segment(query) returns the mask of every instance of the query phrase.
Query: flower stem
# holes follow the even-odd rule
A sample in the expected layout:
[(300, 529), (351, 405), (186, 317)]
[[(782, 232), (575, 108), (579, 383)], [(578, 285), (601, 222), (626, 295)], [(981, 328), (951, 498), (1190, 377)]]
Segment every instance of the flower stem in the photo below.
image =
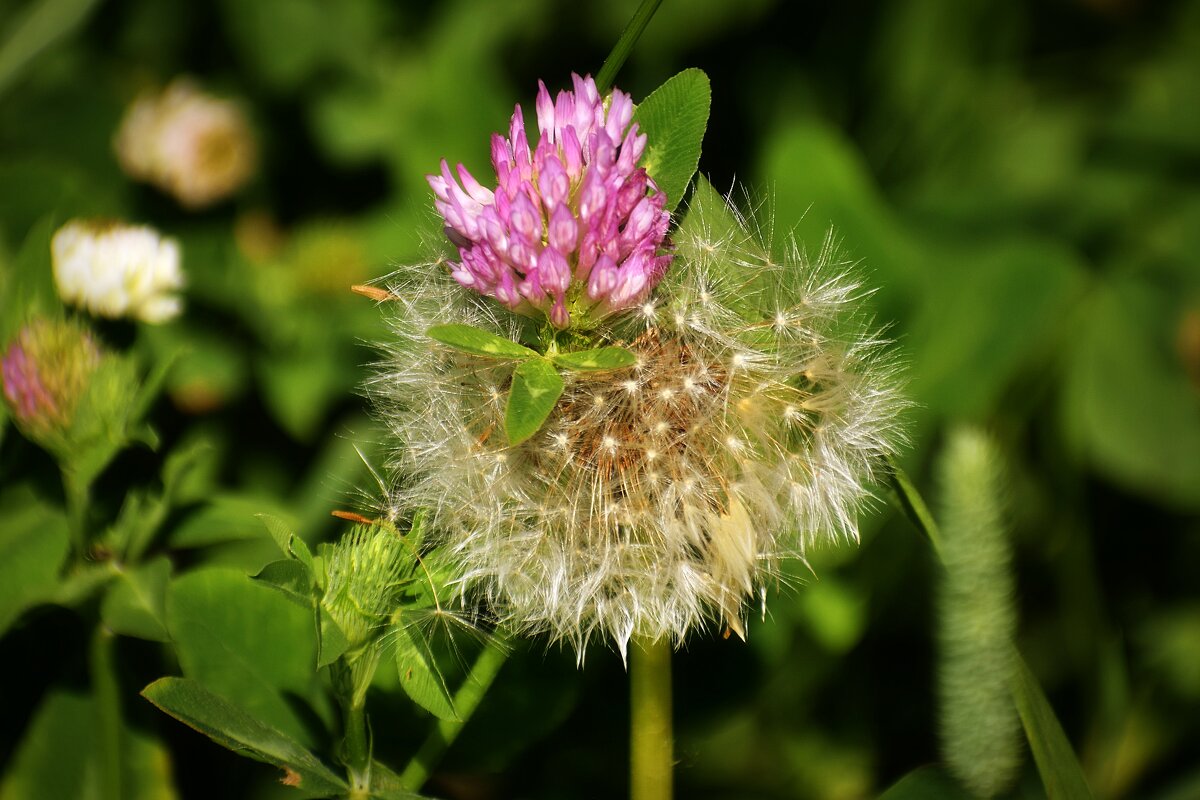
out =
[(76, 563), (82, 562), (87, 557), (87, 513), (90, 501), (90, 489), (88, 483), (80, 479), (76, 472), (65, 468), (62, 473), (63, 486), (68, 518), (69, 533), (73, 551), (73, 557)]
[(635, 643), (631, 650), (631, 800), (668, 800), (672, 797), (673, 759), (671, 661), (671, 646), (665, 638), (658, 641)]
[(344, 706), (344, 730), (343, 751), (351, 787), (350, 798), (355, 799), (368, 797), (370, 789), (371, 746), (365, 709), (365, 701), (351, 697)]
[(595, 78), (595, 82), (600, 95), (604, 96), (611, 88), (617, 73), (627, 59), (633, 48), (661, 4), (662, 0), (644, 0), (629, 22)]
[(412, 791), (418, 791), (427, 780), (434, 766), (454, 741), (488, 690), (507, 657), (507, 652), (500, 642), (493, 639), (489, 641), (477, 658), (470, 672), (454, 697), (454, 708), (459, 720), (440, 720), (400, 776), (401, 785)]

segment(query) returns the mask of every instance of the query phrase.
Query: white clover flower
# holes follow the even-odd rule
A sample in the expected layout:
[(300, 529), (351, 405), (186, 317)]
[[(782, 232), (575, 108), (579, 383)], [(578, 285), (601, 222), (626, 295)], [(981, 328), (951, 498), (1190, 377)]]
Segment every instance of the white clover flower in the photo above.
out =
[(856, 516), (882, 459), (896, 450), (903, 438), (897, 414), (903, 405), (880, 341), (857, 312), (864, 291), (827, 247), (812, 261), (793, 246), (785, 259), (775, 261), (733, 209), (709, 189), (709, 202), (697, 201), (675, 237), (675, 259), (659, 285), (640, 305), (613, 316), (581, 336), (633, 350), (636, 366), (599, 372), (565, 372), (565, 390), (539, 432), (515, 446), (504, 435), (505, 403), (514, 363), (475, 357), (433, 342), (425, 332), (434, 324), (465, 323), (516, 340), (529, 323), (459, 286), (445, 268), (435, 264), (398, 274), (389, 289), (398, 310), (391, 323), (398, 338), (371, 390), (396, 439), (399, 481), (391, 507), (428, 509), (431, 533), (454, 557), (465, 591), (474, 591), (519, 631), (546, 632), (583, 650), (594, 635), (613, 640), (623, 652), (630, 638), (682, 640), (688, 631), (708, 621), (743, 635), (747, 600), (764, 597), (783, 557), (802, 557), (815, 545), (857, 538)]
[(231, 195), (244, 185), (254, 172), (257, 160), (257, 145), (252, 131), (240, 104), (207, 94), (186, 78), (178, 78), (158, 94), (146, 94), (138, 98), (127, 111), (115, 138), (115, 149), (122, 168), (133, 178), (150, 183), (169, 193), (190, 209), (204, 207)]
[(148, 323), (161, 323), (179, 315), (183, 304), (177, 293), (184, 285), (178, 242), (173, 239), (161, 237), (153, 228), (108, 222), (73, 220), (55, 232), (51, 245), (54, 276), (60, 297), (68, 304), (84, 308), (94, 315), (113, 318), (132, 317)]

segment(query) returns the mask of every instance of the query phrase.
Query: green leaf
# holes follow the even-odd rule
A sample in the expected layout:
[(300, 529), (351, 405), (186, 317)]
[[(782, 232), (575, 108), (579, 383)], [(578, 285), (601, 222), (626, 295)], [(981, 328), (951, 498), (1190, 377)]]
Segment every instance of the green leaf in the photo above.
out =
[(1081, 321), (1071, 327), (1069, 360), (1066, 371), (1063, 419), (1076, 446), (1105, 476), (1170, 505), (1191, 509), (1200, 508), (1200, 408), (1194, 386), (1189, 383), (1174, 344), (1180, 317), (1176, 298), (1145, 279), (1121, 278), (1100, 286), (1090, 296)]
[(281, 731), (261, 721), (246, 710), (211, 692), (199, 682), (185, 678), (165, 677), (154, 682), (141, 691), (143, 696), (161, 710), (230, 750), (284, 769), (287, 783), (300, 789), (310, 796), (325, 796), (345, 792), (349, 789), (342, 779), (299, 743)]
[(0, 636), (26, 608), (49, 599), (57, 588), (59, 569), (68, 553), (69, 539), (67, 520), (61, 513), (45, 505), (26, 486), (0, 493), (0, 505), (4, 518), (0, 528)]
[(255, 496), (229, 493), (216, 495), (205, 505), (186, 516), (181, 522), (173, 526), (166, 538), (166, 543), (174, 549), (207, 547), (215, 544), (233, 541), (261, 539), (263, 509), (271, 509), (271, 516), (290, 519), (290, 513), (276, 501), (266, 496)]
[(396, 662), (401, 685), (410, 699), (440, 719), (455, 721), (459, 719), (455, 711), (453, 700), (428, 642), (419, 630), (397, 624), (393, 629), (395, 638)]
[(49, 693), (39, 708), (12, 760), (0, 786), (0, 796), (36, 800), (53, 800), (82, 796), (90, 760), (94, 748), (93, 733), (87, 722), (92, 718), (93, 704), (90, 697), (56, 691)]
[(1035, 677), (1020, 654), (1014, 650), (1013, 661), (1012, 693), (1044, 787), (1050, 800), (1088, 800), (1092, 795), (1070, 743)]
[(709, 80), (703, 71), (694, 68), (682, 71), (657, 88), (637, 107), (633, 119), (648, 139), (642, 163), (667, 199), (667, 211), (673, 211), (679, 203), (689, 182), (696, 171), (709, 115), (711, 96)]
[(536, 352), (517, 343), (473, 326), (462, 324), (433, 325), (426, 332), (427, 336), (435, 341), (465, 352), (480, 356), (505, 359), (529, 359), (539, 356)]
[(41, 52), (69, 35), (84, 22), (99, 0), (39, 0), (25, 6), (17, 19), (6, 19), (7, 38), (0, 44), (0, 95)]
[(283, 553), (290, 558), (298, 561), (306, 567), (311, 574), (315, 573), (312, 554), (306, 543), (294, 533), (289, 525), (276, 517), (261, 513), (260, 518)]
[(370, 797), (376, 800), (422, 800), (422, 796), (406, 788), (399, 775), (381, 762), (373, 761), (371, 768), (371, 776)]
[(632, 351), (616, 346), (607, 346), (594, 349), (557, 354), (552, 358), (555, 364), (568, 369), (584, 371), (599, 371), (617, 369), (632, 366), (637, 362), (637, 357)]
[(266, 564), (252, 579), (280, 592), (289, 600), (302, 608), (310, 610), (314, 607), (313, 577), (312, 572), (300, 561), (288, 558)]
[(564, 388), (563, 379), (549, 361), (539, 358), (523, 362), (514, 371), (511, 390), (506, 409), (505, 420), (506, 433), (511, 444), (516, 445), (526, 440), (539, 430), (553, 409)]
[[(97, 710), (93, 697), (51, 688), (42, 701), (9, 763), (7, 771), (0, 783), (0, 797), (27, 800), (59, 800), (63, 798), (95, 798), (98, 771), (95, 730), (89, 723), (96, 718)], [(123, 797), (129, 800), (176, 800), (178, 796), (172, 784), (170, 755), (162, 743), (136, 730), (126, 727), (121, 731), (123, 772), (126, 777)]]
[(880, 796), (878, 800), (971, 800), (971, 795), (962, 788), (949, 776), (941, 770), (931, 767), (921, 767), (907, 774), (888, 789)]
[(160, 557), (120, 574), (107, 591), (101, 603), (101, 615), (104, 622), (111, 630), (117, 633), (155, 641), (169, 641), (165, 620), (165, 608), (166, 588), (171, 572), (171, 563), (166, 557)]
[(307, 744), (311, 737), (303, 717), (284, 695), (290, 694), (315, 702), (320, 688), (314, 666), (316, 658), (316, 636), (312, 612), (298, 607), (275, 590), (254, 581), (234, 569), (208, 568), (189, 573), (171, 582), (167, 595), (167, 621), (184, 675), (203, 683), (207, 688), (244, 708), (249, 714)]

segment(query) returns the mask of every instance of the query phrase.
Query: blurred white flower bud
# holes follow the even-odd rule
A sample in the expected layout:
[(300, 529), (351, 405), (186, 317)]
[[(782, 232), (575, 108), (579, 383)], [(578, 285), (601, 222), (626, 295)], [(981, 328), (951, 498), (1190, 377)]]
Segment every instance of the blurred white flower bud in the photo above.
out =
[(66, 303), (84, 308), (94, 315), (113, 318), (132, 317), (148, 323), (161, 323), (179, 315), (183, 304), (177, 293), (184, 285), (179, 246), (175, 240), (162, 237), (151, 227), (125, 225), (120, 223), (74, 220), (65, 225), (56, 232), (51, 244), (54, 276), (60, 296)]
[(257, 145), (252, 131), (240, 104), (205, 93), (187, 78), (174, 79), (161, 93), (141, 95), (128, 109), (115, 138), (115, 149), (122, 168), (133, 178), (152, 184), (174, 196), (183, 205), (190, 208), (204, 207), (227, 197), (242, 187), (254, 172), (257, 160)]

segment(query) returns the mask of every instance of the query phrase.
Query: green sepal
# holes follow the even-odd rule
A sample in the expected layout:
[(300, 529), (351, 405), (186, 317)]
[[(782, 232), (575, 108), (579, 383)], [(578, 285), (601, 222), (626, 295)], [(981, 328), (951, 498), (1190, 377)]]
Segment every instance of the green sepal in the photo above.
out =
[(564, 388), (564, 381), (549, 361), (539, 358), (523, 362), (514, 370), (511, 388), (505, 414), (505, 430), (510, 444), (516, 445), (528, 439), (540, 429), (553, 409)]
[(537, 352), (517, 343), (486, 331), (466, 324), (445, 324), (432, 326), (425, 332), (428, 337), (440, 343), (464, 352), (479, 356), (501, 359), (529, 359), (539, 356)]

